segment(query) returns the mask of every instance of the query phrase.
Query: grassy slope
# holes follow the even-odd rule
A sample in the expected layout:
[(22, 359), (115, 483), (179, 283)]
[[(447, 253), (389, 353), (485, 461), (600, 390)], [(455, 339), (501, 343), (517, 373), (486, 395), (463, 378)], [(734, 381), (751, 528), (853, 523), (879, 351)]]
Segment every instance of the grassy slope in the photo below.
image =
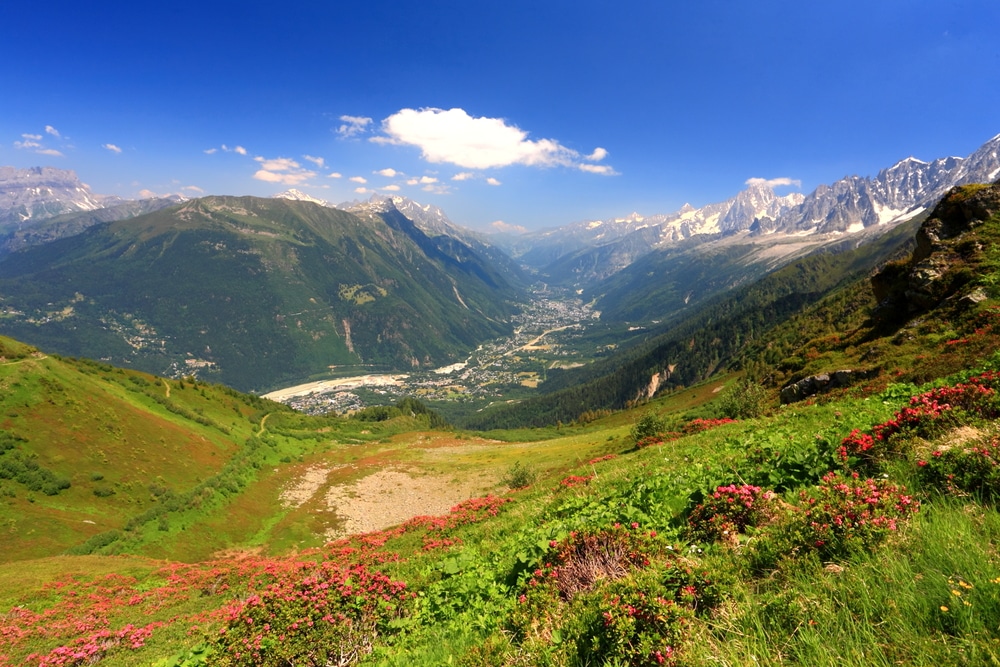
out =
[[(1000, 436), (992, 417), (953, 413), (953, 419), (922, 423), (892, 439), (886, 457), (848, 461), (861, 476), (905, 485), (922, 507), (898, 528), (866, 542), (860, 528), (841, 551), (819, 549), (796, 509), (826, 470), (843, 468), (836, 449), (855, 429), (867, 433), (890, 420), (919, 389), (911, 383), (981, 367), (1000, 368), (1000, 326), (992, 298), (970, 309), (952, 303), (894, 331), (854, 328), (833, 340), (829, 331), (798, 329), (798, 346), (817, 350), (804, 363), (817, 369), (881, 349), (883, 374), (868, 384), (777, 410), (764, 417), (667, 438), (660, 445), (634, 451), (628, 430), (644, 411), (661, 415), (672, 430), (716, 414), (712, 401), (725, 377), (675, 393), (642, 408), (549, 433), (552, 439), (518, 444), (519, 433), (508, 434), (513, 443), (490, 450), (495, 471), (516, 460), (529, 461), (542, 475), (491, 517), (464, 511), (318, 549), (208, 561), (188, 566), (133, 557), (68, 557), (25, 560), (0, 567), (0, 604), (11, 610), (0, 624), (0, 653), (17, 665), (29, 651), (47, 652), (106, 627), (146, 626), (151, 635), (132, 649), (126, 641), (106, 641), (103, 664), (237, 664), (217, 630), (226, 625), (229, 602), (287, 581), (311, 591), (307, 572), (355, 563), (404, 581), (418, 596), (403, 603), (405, 623), (385, 623), (365, 664), (555, 665), (659, 663), (652, 654), (635, 654), (633, 647), (670, 638), (677, 664), (788, 665), (992, 664), (1000, 661), (1000, 552), (1000, 517), (995, 508), (995, 484), (973, 493), (935, 479), (920, 462), (939, 460), (931, 453), (996, 447)], [(343, 457), (351, 442), (368, 441), (386, 455), (381, 462), (412, 461), (428, 433), (411, 421), (374, 425), (328, 421), (322, 438), (312, 437), (317, 423), (281, 412), (263, 423), (249, 411), (229, 429), (273, 439), (276, 458), (297, 446), (303, 462)], [(560, 597), (542, 570), (577, 533), (613, 533), (616, 522), (635, 540), (650, 565), (606, 574), (572, 597)], [(719, 542), (687, 531), (686, 511), (718, 485), (743, 482), (779, 489), (779, 500), (744, 533)], [(639, 604), (638, 591), (669, 592), (672, 581), (690, 567), (694, 594), (680, 594), (659, 619), (619, 616), (611, 632), (600, 611), (619, 612), (612, 602), (615, 594)], [(291, 631), (267, 655), (347, 641), (334, 625)], [(252, 499), (269, 481), (264, 465), (230, 507), (260, 512)], [(484, 462), (474, 454), (436, 461), (438, 466), (464, 472)], [(168, 536), (182, 519), (197, 531), (198, 515), (170, 516)], [(982, 280), (989, 286), (994, 257), (986, 243)], [(239, 515), (218, 506), (215, 530)], [(0, 366), (4, 373), (38, 361), (20, 350), (22, 362)], [(996, 219), (978, 233), (993, 234), (1000, 226)], [(598, 656), (588, 636), (605, 642)], [(231, 637), (247, 626), (238, 616)]]

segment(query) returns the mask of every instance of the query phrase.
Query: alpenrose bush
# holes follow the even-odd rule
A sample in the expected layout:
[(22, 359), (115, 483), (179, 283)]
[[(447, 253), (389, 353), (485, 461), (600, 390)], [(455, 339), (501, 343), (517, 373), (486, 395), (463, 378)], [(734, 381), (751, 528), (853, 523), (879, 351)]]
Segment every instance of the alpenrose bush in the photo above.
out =
[(997, 389), (1000, 384), (1000, 373), (988, 371), (950, 387), (937, 388), (912, 397), (908, 406), (896, 412), (893, 418), (872, 428), (871, 434), (855, 429), (843, 440), (837, 454), (841, 461), (854, 467), (874, 467), (894, 456), (901, 454), (901, 444), (893, 437), (899, 434), (927, 437), (933, 437), (960, 423), (963, 418), (968, 417), (993, 420), (1000, 416)]
[(736, 545), (739, 541), (739, 535), (745, 533), (747, 528), (760, 526), (770, 520), (774, 514), (776, 499), (776, 493), (749, 484), (720, 486), (691, 512), (688, 521), (688, 534), (691, 539), (710, 542), (721, 541)]
[(984, 444), (935, 450), (928, 459), (918, 461), (922, 481), (946, 492), (957, 495), (974, 494), (984, 501), (994, 501), (1000, 498), (1000, 439), (994, 437)]
[(315, 565), (307, 576), (281, 578), (260, 592), (234, 604), (229, 610), (227, 623), (214, 642), (213, 663), (225, 666), (249, 665), (266, 666), (304, 665), (317, 667), (352, 664), (371, 650), (376, 640), (393, 632), (393, 622), (407, 613), (409, 604), (415, 595), (407, 591), (406, 584), (359, 564), (346, 566), (327, 561)]
[(843, 556), (855, 551), (872, 549), (883, 541), (919, 510), (920, 502), (905, 493), (906, 488), (883, 479), (862, 478), (856, 473), (846, 476), (831, 471), (814, 490), (799, 492), (803, 509), (800, 520), (804, 525), (805, 546), (816, 549), (822, 558)]
[(652, 531), (641, 531), (635, 522), (629, 527), (616, 525), (609, 529), (591, 532), (574, 532), (564, 540), (552, 543), (543, 563), (525, 581), (510, 622), (514, 637), (523, 653), (537, 657), (547, 653), (556, 665), (561, 663), (649, 665), (674, 664), (681, 651), (687, 625), (697, 612), (709, 610), (719, 603), (721, 596), (713, 577), (696, 569), (694, 563), (679, 556)]
[(758, 533), (755, 540), (751, 542), (747, 554), (750, 568), (758, 573), (773, 569), (782, 561), (812, 552), (823, 560), (834, 560), (865, 551), (871, 551), (893, 534), (919, 510), (920, 502), (905, 493), (906, 489), (885, 479), (863, 478), (856, 472), (845, 474), (830, 471), (815, 488), (799, 491), (798, 506), (786, 506), (784, 513), (765, 529)]

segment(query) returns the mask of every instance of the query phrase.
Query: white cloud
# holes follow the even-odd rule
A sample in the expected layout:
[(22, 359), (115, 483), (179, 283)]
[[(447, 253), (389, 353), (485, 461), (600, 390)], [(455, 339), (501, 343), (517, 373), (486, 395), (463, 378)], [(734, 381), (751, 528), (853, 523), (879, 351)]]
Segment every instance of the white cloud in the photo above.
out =
[(279, 158), (269, 159), (261, 157), (254, 157), (255, 161), (259, 162), (262, 168), (269, 171), (284, 171), (300, 169), (300, 164), (294, 160), (289, 158)]
[(361, 184), (366, 184), (368, 180), (361, 176), (355, 176), (349, 178), (350, 181)]
[(426, 176), (421, 177), (419, 182), (422, 184), (432, 184), (438, 182), (437, 178)]
[(328, 178), (338, 178), (336, 179), (342, 178), (342, 174), (338, 172), (330, 172), (332, 173), (328, 174)]
[(45, 132), (50, 135), (58, 138), (62, 136), (57, 129), (50, 125), (45, 125)]
[(253, 175), (254, 179), (272, 183), (280, 183), (291, 186), (301, 185), (318, 174), (314, 171), (302, 168), (300, 164), (293, 159), (280, 157), (271, 159), (257, 156), (253, 159), (260, 164), (260, 169)]
[(122, 149), (114, 144), (109, 143), (105, 144), (102, 144), (102, 147), (111, 152), (118, 154), (122, 153)]
[(491, 185), (492, 186), (500, 186), (501, 182), (497, 179), (493, 177), (490, 177), (486, 179), (487, 184)]
[(375, 172), (372, 172), (388, 178), (392, 178), (400, 174), (394, 169), (390, 168), (386, 168)]
[(364, 187), (358, 187), (354, 189), (354, 192), (360, 194), (364, 194), (368, 192), (368, 189)]
[(451, 194), (452, 190), (450, 186), (446, 184), (427, 184), (420, 189), (425, 192), (442, 195)]
[(591, 161), (598, 162), (604, 159), (608, 155), (608, 151), (601, 147), (597, 147), (590, 155), (586, 156), (585, 160)]
[(761, 184), (771, 188), (782, 186), (790, 186), (801, 187), (801, 180), (797, 179), (793, 179), (786, 177), (781, 177), (773, 179), (750, 178), (745, 181), (745, 185), (759, 185)]
[(242, 145), (238, 145), (231, 147), (223, 143), (219, 148), (212, 148), (202, 151), (207, 154), (213, 154), (221, 150), (224, 152), (230, 152), (245, 156), (248, 155), (248, 151)]
[(336, 133), (345, 139), (353, 137), (365, 131), (369, 125), (373, 122), (372, 118), (358, 116), (342, 115), (339, 119), (344, 123), (336, 129)]
[(456, 181), (463, 181), (471, 179), (475, 177), (475, 174), (471, 172), (461, 172), (454, 175), (451, 180)]
[(189, 191), (201, 194), (205, 192), (202, 188), (192, 185), (188, 185), (190, 186), (185, 186), (181, 188), (182, 190)]
[[(22, 141), (13, 141), (13, 145), (16, 149), (23, 150), (30, 150), (35, 153), (41, 155), (61, 157), (64, 156), (62, 152), (53, 148), (49, 148), (42, 144), (43, 135), (31, 133), (21, 133)], [(59, 133), (50, 126), (46, 126), (46, 132), (51, 135), (50, 129), (56, 133), (53, 136), (59, 137)], [(72, 146), (67, 147), (72, 148)]]
[(583, 163), (578, 165), (578, 168), (583, 171), (600, 175), (616, 175), (617, 173), (613, 168), (608, 165), (596, 165)]
[(303, 155), (303, 159), (313, 163), (319, 168), (325, 168), (325, 159), (321, 157), (317, 157), (308, 155)]
[(63, 156), (63, 153), (55, 149), (40, 149), (35, 151), (38, 154), (50, 156), (61, 157)]
[(418, 185), (419, 183), (419, 179), (415, 178), (411, 178), (406, 181), (407, 186), (408, 185), (412, 185), (410, 186)]
[(391, 184), (382, 188), (383, 190), (388, 191), (394, 191), (392, 192), (398, 191), (401, 189), (399, 185)]
[(601, 159), (607, 155), (606, 149), (598, 148), (587, 158), (551, 139), (529, 140), (527, 132), (499, 118), (473, 117), (461, 108), (449, 109), (426, 108), (421, 110), (403, 109), (382, 121), (383, 136), (372, 137), (371, 141), (379, 143), (417, 146), (424, 160), (433, 163), (448, 163), (471, 169), (483, 169), (508, 166), (517, 164), (542, 167), (578, 165), (582, 159)]
[(42, 135), (34, 134), (22, 134), (21, 136), (25, 139), (31, 141), (39, 141), (42, 139)]
[(142, 189), (137, 192), (139, 197), (145, 199), (149, 199), (156, 198), (160, 196), (159, 194), (151, 190), (147, 189)]
[(496, 231), (506, 233), (511, 233), (522, 234), (528, 232), (527, 228), (520, 225), (509, 224), (501, 220), (493, 221), (490, 226)]

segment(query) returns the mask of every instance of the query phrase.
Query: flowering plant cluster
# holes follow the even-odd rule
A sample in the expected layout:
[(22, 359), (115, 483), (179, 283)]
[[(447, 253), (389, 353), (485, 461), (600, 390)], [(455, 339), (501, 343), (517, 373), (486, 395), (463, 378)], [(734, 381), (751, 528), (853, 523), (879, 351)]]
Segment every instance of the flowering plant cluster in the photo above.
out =
[(154, 628), (162, 626), (162, 622), (155, 622), (139, 628), (129, 623), (117, 631), (103, 629), (86, 636), (75, 639), (71, 644), (57, 647), (46, 654), (30, 654), (24, 662), (41, 667), (70, 667), (80, 665), (90, 665), (99, 661), (107, 654), (118, 648), (135, 650), (142, 647), (151, 635)]
[(709, 419), (697, 418), (684, 425), (683, 430), (685, 434), (691, 434), (715, 428), (723, 425), (737, 422), (737, 420), (729, 418)]
[(926, 482), (944, 489), (948, 492), (958, 494), (970, 493), (975, 494), (983, 500), (991, 501), (1000, 497), (1000, 438), (995, 437), (984, 444), (962, 447), (955, 447), (945, 450), (935, 450), (929, 459), (918, 461), (921, 477)]
[(665, 441), (663, 437), (659, 435), (650, 435), (637, 440), (635, 445), (637, 449), (641, 449), (662, 444)]
[(227, 623), (215, 640), (214, 662), (219, 665), (308, 665), (349, 664), (370, 650), (376, 638), (391, 631), (390, 622), (406, 613), (408, 601), (414, 597), (403, 582), (394, 581), (382, 573), (369, 571), (364, 565), (344, 566), (327, 561), (308, 568), (308, 576), (283, 577), (260, 592), (232, 605), (228, 610)]
[(597, 664), (658, 665), (675, 663), (689, 621), (697, 611), (710, 609), (719, 603), (721, 595), (713, 579), (705, 572), (697, 571), (692, 563), (680, 557), (652, 531), (643, 531), (634, 523), (627, 527), (617, 524), (610, 528), (594, 532), (574, 532), (564, 540), (550, 542), (550, 549), (539, 566), (526, 580), (511, 620), (514, 631), (524, 646), (560, 647)]
[(679, 646), (683, 642), (685, 626), (690, 622), (691, 612), (671, 599), (630, 588), (605, 600), (592, 639), (594, 652), (603, 657), (615, 657), (627, 664), (636, 666), (675, 665)]
[(908, 406), (896, 412), (893, 418), (873, 427), (870, 434), (856, 429), (844, 438), (838, 451), (840, 460), (848, 464), (852, 458), (864, 464), (877, 464), (896, 452), (892, 437), (901, 433), (911, 433), (922, 436), (932, 435), (955, 422), (955, 410), (986, 419), (994, 419), (1000, 416), (997, 400), (997, 387), (1000, 383), (1000, 374), (989, 371), (952, 386), (934, 389), (911, 398)]
[(587, 475), (583, 476), (577, 475), (570, 475), (560, 481), (559, 486), (566, 488), (570, 488), (587, 485), (593, 479), (593, 475)]
[(747, 484), (718, 486), (715, 491), (693, 510), (688, 520), (689, 534), (696, 540), (714, 541), (721, 540), (733, 543), (738, 542), (738, 535), (745, 532), (747, 527), (757, 527), (770, 520), (774, 512), (776, 497), (775, 492)]
[(810, 492), (800, 491), (800, 499), (804, 508), (799, 521), (803, 523), (804, 546), (818, 550), (823, 557), (841, 555), (861, 549), (870, 549), (880, 543), (919, 509), (920, 502), (905, 494), (906, 488), (882, 479), (862, 478), (856, 473), (846, 476), (831, 472), (824, 477), (820, 485)]
[(592, 459), (587, 462), (591, 465), (601, 462), (615, 459), (618, 456), (615, 454), (610, 454), (603, 456)]

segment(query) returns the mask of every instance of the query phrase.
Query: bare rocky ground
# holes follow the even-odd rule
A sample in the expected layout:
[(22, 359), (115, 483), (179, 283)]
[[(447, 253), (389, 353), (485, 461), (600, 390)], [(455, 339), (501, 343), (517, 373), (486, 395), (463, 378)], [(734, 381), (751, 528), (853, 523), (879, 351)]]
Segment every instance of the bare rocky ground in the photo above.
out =
[(468, 442), (431, 436), (419, 438), (406, 449), (410, 455), (401, 457), (401, 451), (364, 454), (351, 463), (314, 462), (285, 484), (279, 495), (280, 503), (289, 510), (325, 517), (337, 517), (332, 525), (328, 520), (316, 524), (317, 529), (323, 524), (323, 538), (327, 540), (384, 529), (404, 522), (416, 516), (445, 514), (453, 507), (466, 499), (504, 491), (497, 483), (498, 473), (490, 466), (474, 469), (454, 463), (459, 459), (469, 460), (497, 448), (498, 442)]

